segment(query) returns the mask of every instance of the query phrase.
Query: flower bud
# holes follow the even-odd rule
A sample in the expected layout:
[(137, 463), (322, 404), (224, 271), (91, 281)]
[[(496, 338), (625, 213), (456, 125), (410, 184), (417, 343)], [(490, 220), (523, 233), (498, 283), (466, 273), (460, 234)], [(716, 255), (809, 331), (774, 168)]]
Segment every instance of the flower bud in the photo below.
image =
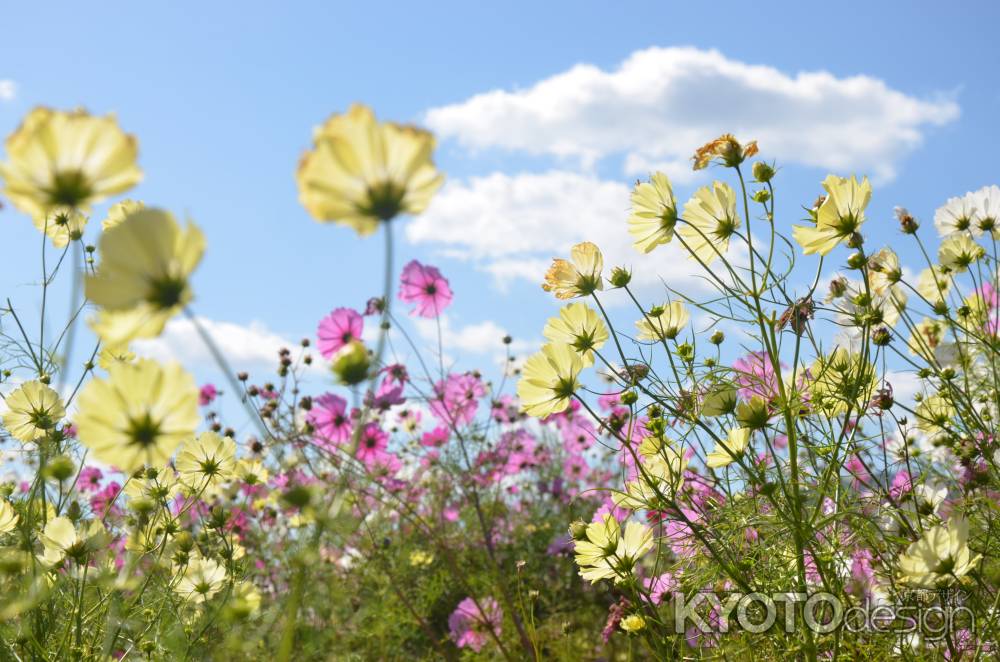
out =
[(621, 403), (627, 406), (629, 406), (637, 402), (638, 398), (637, 394), (633, 391), (626, 391), (620, 395), (620, 399)]
[(768, 190), (764, 189), (761, 189), (754, 192), (751, 197), (756, 202), (763, 204), (770, 200), (771, 196)]
[(847, 266), (852, 269), (859, 269), (865, 265), (866, 261), (864, 256), (861, 252), (857, 252), (849, 255), (847, 262)]
[(587, 524), (581, 520), (576, 520), (569, 525), (569, 535), (575, 540), (586, 540)]
[(889, 329), (885, 326), (881, 326), (872, 331), (872, 342), (878, 346), (886, 346), (892, 341), (892, 335)]
[(919, 227), (919, 223), (904, 207), (895, 207), (894, 212), (900, 224), (901, 231), (906, 234), (915, 234)]
[(725, 334), (720, 330), (716, 330), (709, 339), (710, 343), (714, 345), (721, 345), (725, 338)]
[(627, 286), (631, 281), (632, 277), (630, 271), (629, 271), (623, 267), (616, 267), (612, 269), (609, 281), (612, 286), (616, 288), (621, 288)]
[(766, 183), (772, 180), (776, 173), (774, 166), (761, 161), (753, 163), (752, 170), (752, 174), (756, 181), (762, 183)]
[(60, 455), (49, 460), (45, 467), (45, 476), (50, 479), (55, 481), (62, 482), (72, 477), (76, 469), (75, 465), (71, 458), (65, 455)]
[(371, 363), (368, 353), (364, 345), (358, 341), (352, 341), (338, 350), (332, 360), (332, 369), (339, 382), (345, 385), (355, 385), (361, 383), (367, 378)]

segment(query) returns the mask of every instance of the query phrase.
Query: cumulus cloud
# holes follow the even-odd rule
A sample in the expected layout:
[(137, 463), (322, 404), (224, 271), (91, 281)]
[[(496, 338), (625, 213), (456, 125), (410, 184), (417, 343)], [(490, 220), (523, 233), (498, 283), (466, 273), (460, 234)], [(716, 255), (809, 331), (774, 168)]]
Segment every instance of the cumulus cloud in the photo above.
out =
[[(245, 325), (200, 317), (198, 321), (208, 333), (234, 370), (273, 370), (278, 361), (278, 351), (284, 347), (294, 350), (300, 343), (291, 341), (268, 329), (264, 324), (255, 321)], [(170, 321), (159, 338), (136, 341), (134, 351), (139, 355), (163, 361), (177, 361), (189, 367), (214, 364), (212, 356), (198, 334), (193, 322), (187, 319), (179, 318)]]
[(443, 137), (457, 139), (461, 145), (474, 150), (497, 148), (575, 160), (587, 168), (608, 156), (622, 156), (626, 175), (644, 174), (657, 167), (677, 177), (690, 178), (689, 159), (696, 147), (722, 133), (731, 132), (746, 139), (757, 138), (766, 157), (841, 172), (868, 173), (883, 181), (894, 178), (899, 161), (920, 144), (927, 128), (951, 122), (959, 116), (959, 105), (949, 98), (920, 99), (887, 86), (885, 82), (865, 74), (840, 78), (823, 71), (800, 72), (792, 75), (769, 66), (752, 65), (728, 58), (718, 52), (689, 48), (651, 48), (633, 53), (614, 71), (582, 63), (520, 91), (492, 90), (455, 104), (430, 109), (425, 123)]
[[(510, 335), (505, 328), (490, 320), (457, 326), (449, 316), (443, 315), (441, 319), (441, 336), (442, 346), (447, 358), (456, 353), (484, 356), (490, 356), (496, 359), (504, 358), (506, 354), (502, 341), (505, 336)], [(419, 336), (433, 352), (437, 351), (438, 328), (435, 320), (423, 319), (414, 319)], [(509, 347), (512, 354), (519, 355), (534, 351), (543, 343), (540, 339), (528, 340), (514, 337)]]
[[(513, 175), (496, 173), (463, 181), (450, 181), (436, 197), (427, 212), (407, 224), (406, 233), (410, 242), (432, 244), (449, 256), (474, 261), (479, 268), (491, 274), (502, 288), (518, 278), (539, 284), (552, 257), (566, 255), (573, 244), (583, 241), (592, 241), (602, 248), (608, 268), (619, 265), (632, 268), (637, 285), (662, 289), (661, 282), (666, 281), (673, 287), (691, 290), (704, 286), (700, 270), (675, 243), (662, 246), (649, 255), (642, 255), (633, 248), (625, 224), (629, 206), (630, 189), (623, 183), (602, 180), (590, 175), (556, 170), (538, 174), (528, 173)], [(732, 256), (739, 262), (740, 254)]]
[(0, 79), (0, 101), (11, 101), (16, 97), (17, 87), (14, 81), (6, 79)]

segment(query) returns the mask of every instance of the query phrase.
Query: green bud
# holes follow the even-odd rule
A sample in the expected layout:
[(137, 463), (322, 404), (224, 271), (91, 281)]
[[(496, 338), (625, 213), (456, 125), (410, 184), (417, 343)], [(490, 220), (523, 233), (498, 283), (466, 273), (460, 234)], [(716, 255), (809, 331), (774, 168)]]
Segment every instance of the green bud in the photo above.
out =
[(771, 198), (769, 191), (765, 189), (761, 189), (756, 191), (752, 194), (752, 198), (754, 201), (762, 204), (767, 202)]
[(761, 161), (757, 161), (752, 166), (752, 174), (756, 181), (762, 183), (766, 183), (772, 180), (776, 173), (774, 166)]
[(688, 362), (694, 359), (694, 348), (689, 343), (685, 342), (676, 347), (676, 353), (681, 360)]
[(369, 355), (364, 345), (358, 341), (352, 341), (337, 351), (332, 360), (332, 369), (339, 382), (345, 385), (356, 385), (367, 379), (371, 363)]
[(576, 520), (569, 525), (569, 533), (574, 540), (585, 540), (586, 538), (587, 524), (581, 520)]
[(62, 482), (70, 478), (74, 475), (76, 468), (72, 459), (65, 455), (60, 455), (49, 460), (45, 467), (45, 477), (58, 482)]
[(616, 267), (612, 269), (609, 281), (612, 286), (616, 288), (626, 287), (631, 281), (632, 276), (630, 272), (623, 267)]
[(631, 406), (637, 402), (638, 398), (637, 394), (633, 391), (626, 391), (620, 395), (620, 399), (621, 403), (627, 406)]
[(886, 346), (892, 341), (892, 335), (889, 329), (885, 326), (881, 326), (872, 331), (872, 340), (875, 345), (880, 346)]
[(849, 256), (847, 262), (847, 266), (852, 269), (858, 269), (862, 268), (866, 264), (866, 260), (863, 254), (859, 252), (855, 252)]
[(714, 345), (721, 345), (725, 338), (725, 334), (720, 330), (716, 330), (709, 339), (710, 343)]

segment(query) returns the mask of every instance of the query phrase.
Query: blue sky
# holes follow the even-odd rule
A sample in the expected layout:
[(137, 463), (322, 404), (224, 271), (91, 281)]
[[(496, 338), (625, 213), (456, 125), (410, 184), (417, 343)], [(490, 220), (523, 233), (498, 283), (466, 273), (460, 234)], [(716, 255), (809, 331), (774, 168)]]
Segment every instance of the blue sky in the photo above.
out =
[[(436, 160), (450, 181), (419, 230), (397, 227), (399, 267), (411, 257), (433, 262), (450, 278), (457, 299), (447, 322), (464, 346), (454, 353), (466, 368), (488, 362), (493, 349), (482, 344), (500, 328), (531, 343), (556, 305), (527, 274), (559, 247), (625, 227), (628, 188), (642, 167), (663, 162), (678, 167), (677, 154), (692, 152), (702, 139), (742, 126), (761, 127), (762, 157), (775, 158), (772, 147), (798, 156), (781, 160), (779, 222), (786, 229), (819, 192), (819, 182), (836, 164), (892, 167), (878, 176), (867, 225), (872, 249), (896, 237), (892, 207), (904, 204), (929, 226), (934, 211), (946, 198), (996, 182), (1000, 139), (995, 123), (1000, 107), (996, 3), (841, 2), (820, 15), (812, 3), (618, 3), (576, 2), (284, 3), (280, 10), (272, 3), (22, 3), (5, 9), (6, 34), (0, 44), (0, 79), (15, 82), (14, 97), (0, 102), (0, 133), (7, 135), (36, 103), (117, 113), (122, 126), (139, 137), (145, 181), (128, 195), (194, 218), (208, 235), (209, 251), (196, 276), (196, 312), (215, 321), (255, 327), (232, 345), (311, 335), (318, 319), (336, 305), (359, 306), (380, 287), (381, 241), (359, 239), (348, 229), (314, 223), (298, 203), (293, 171), (315, 125), (355, 101), (367, 102), (382, 118), (429, 123), (442, 135)], [(9, 208), (0, 213), (0, 291), (28, 309), (34, 306), (37, 235), (29, 220)], [(537, 236), (541, 249), (528, 256), (476, 242), (486, 211), (494, 214), (485, 229), (515, 227), (517, 236)], [(664, 118), (648, 105), (648, 85), (635, 83), (658, 66), (679, 68), (679, 99), (662, 90)], [(563, 75), (560, 99), (580, 99), (551, 109), (545, 100), (560, 95), (543, 86), (535, 96), (520, 96), (547, 78)], [(495, 91), (498, 120), (482, 128), (482, 106), (468, 100)], [(680, 201), (709, 180), (676, 181)], [(687, 268), (663, 254), (658, 262), (679, 279)], [(779, 101), (791, 85), (808, 113)], [(506, 111), (523, 101), (533, 108), (516, 123)], [(800, 72), (827, 72), (828, 83), (802, 82)], [(852, 97), (853, 76), (865, 76), (868, 92)], [(836, 123), (839, 116), (853, 117), (861, 132)], [(182, 338), (169, 348), (191, 362)], [(636, 56), (631, 74), (619, 76), (623, 63)], [(619, 94), (600, 98), (605, 85)], [(690, 46), (690, 51), (649, 51)], [(745, 65), (772, 67), (764, 74)]]

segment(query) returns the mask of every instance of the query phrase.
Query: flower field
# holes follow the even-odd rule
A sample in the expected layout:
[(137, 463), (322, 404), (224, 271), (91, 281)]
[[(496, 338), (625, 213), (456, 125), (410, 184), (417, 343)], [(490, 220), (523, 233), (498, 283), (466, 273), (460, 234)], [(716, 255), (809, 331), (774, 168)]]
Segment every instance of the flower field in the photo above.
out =
[[(363, 275), (372, 296), (363, 307), (332, 298), (313, 335), (279, 351), (266, 374), (235, 365), (196, 314), (192, 274), (214, 254), (198, 224), (151, 201), (126, 198), (142, 177), (136, 137), (112, 115), (36, 107), (7, 138), (0, 168), (3, 223), (34, 223), (39, 244), (8, 249), (39, 252), (41, 277), (31, 306), (4, 301), (0, 314), (0, 447), (14, 468), (0, 481), (0, 660), (672, 660), (776, 660), (995, 659), (1000, 646), (1000, 338), (1000, 188), (993, 186), (943, 199), (937, 209), (896, 209), (893, 247), (866, 242), (873, 186), (865, 175), (839, 171), (818, 182), (795, 219), (776, 214), (783, 173), (764, 144), (727, 134), (691, 150), (691, 167), (713, 177), (687, 200), (676, 199), (670, 175), (656, 170), (635, 183), (627, 211), (605, 221), (629, 237), (637, 256), (679, 247), (708, 290), (699, 297), (664, 280), (651, 301), (628, 265), (606, 264), (601, 245), (583, 241), (552, 260), (539, 291), (559, 306), (538, 328), (545, 344), (520, 357), (508, 336), (503, 367), (455, 368), (441, 320), (458, 295), (445, 270), (413, 258), (393, 233), (401, 218), (424, 215), (443, 185), (432, 132), (379, 117), (358, 103), (317, 126), (294, 174), (301, 206), (331, 232), (384, 244), (384, 261)], [(199, 383), (187, 366), (143, 355), (138, 347), (178, 319), (188, 319), (214, 363), (215, 381)], [(48, 292), (63, 282), (72, 295), (70, 311), (54, 310)], [(413, 331), (415, 323), (436, 326), (436, 344)], [(893, 391), (902, 373), (917, 383), (910, 393)]]

